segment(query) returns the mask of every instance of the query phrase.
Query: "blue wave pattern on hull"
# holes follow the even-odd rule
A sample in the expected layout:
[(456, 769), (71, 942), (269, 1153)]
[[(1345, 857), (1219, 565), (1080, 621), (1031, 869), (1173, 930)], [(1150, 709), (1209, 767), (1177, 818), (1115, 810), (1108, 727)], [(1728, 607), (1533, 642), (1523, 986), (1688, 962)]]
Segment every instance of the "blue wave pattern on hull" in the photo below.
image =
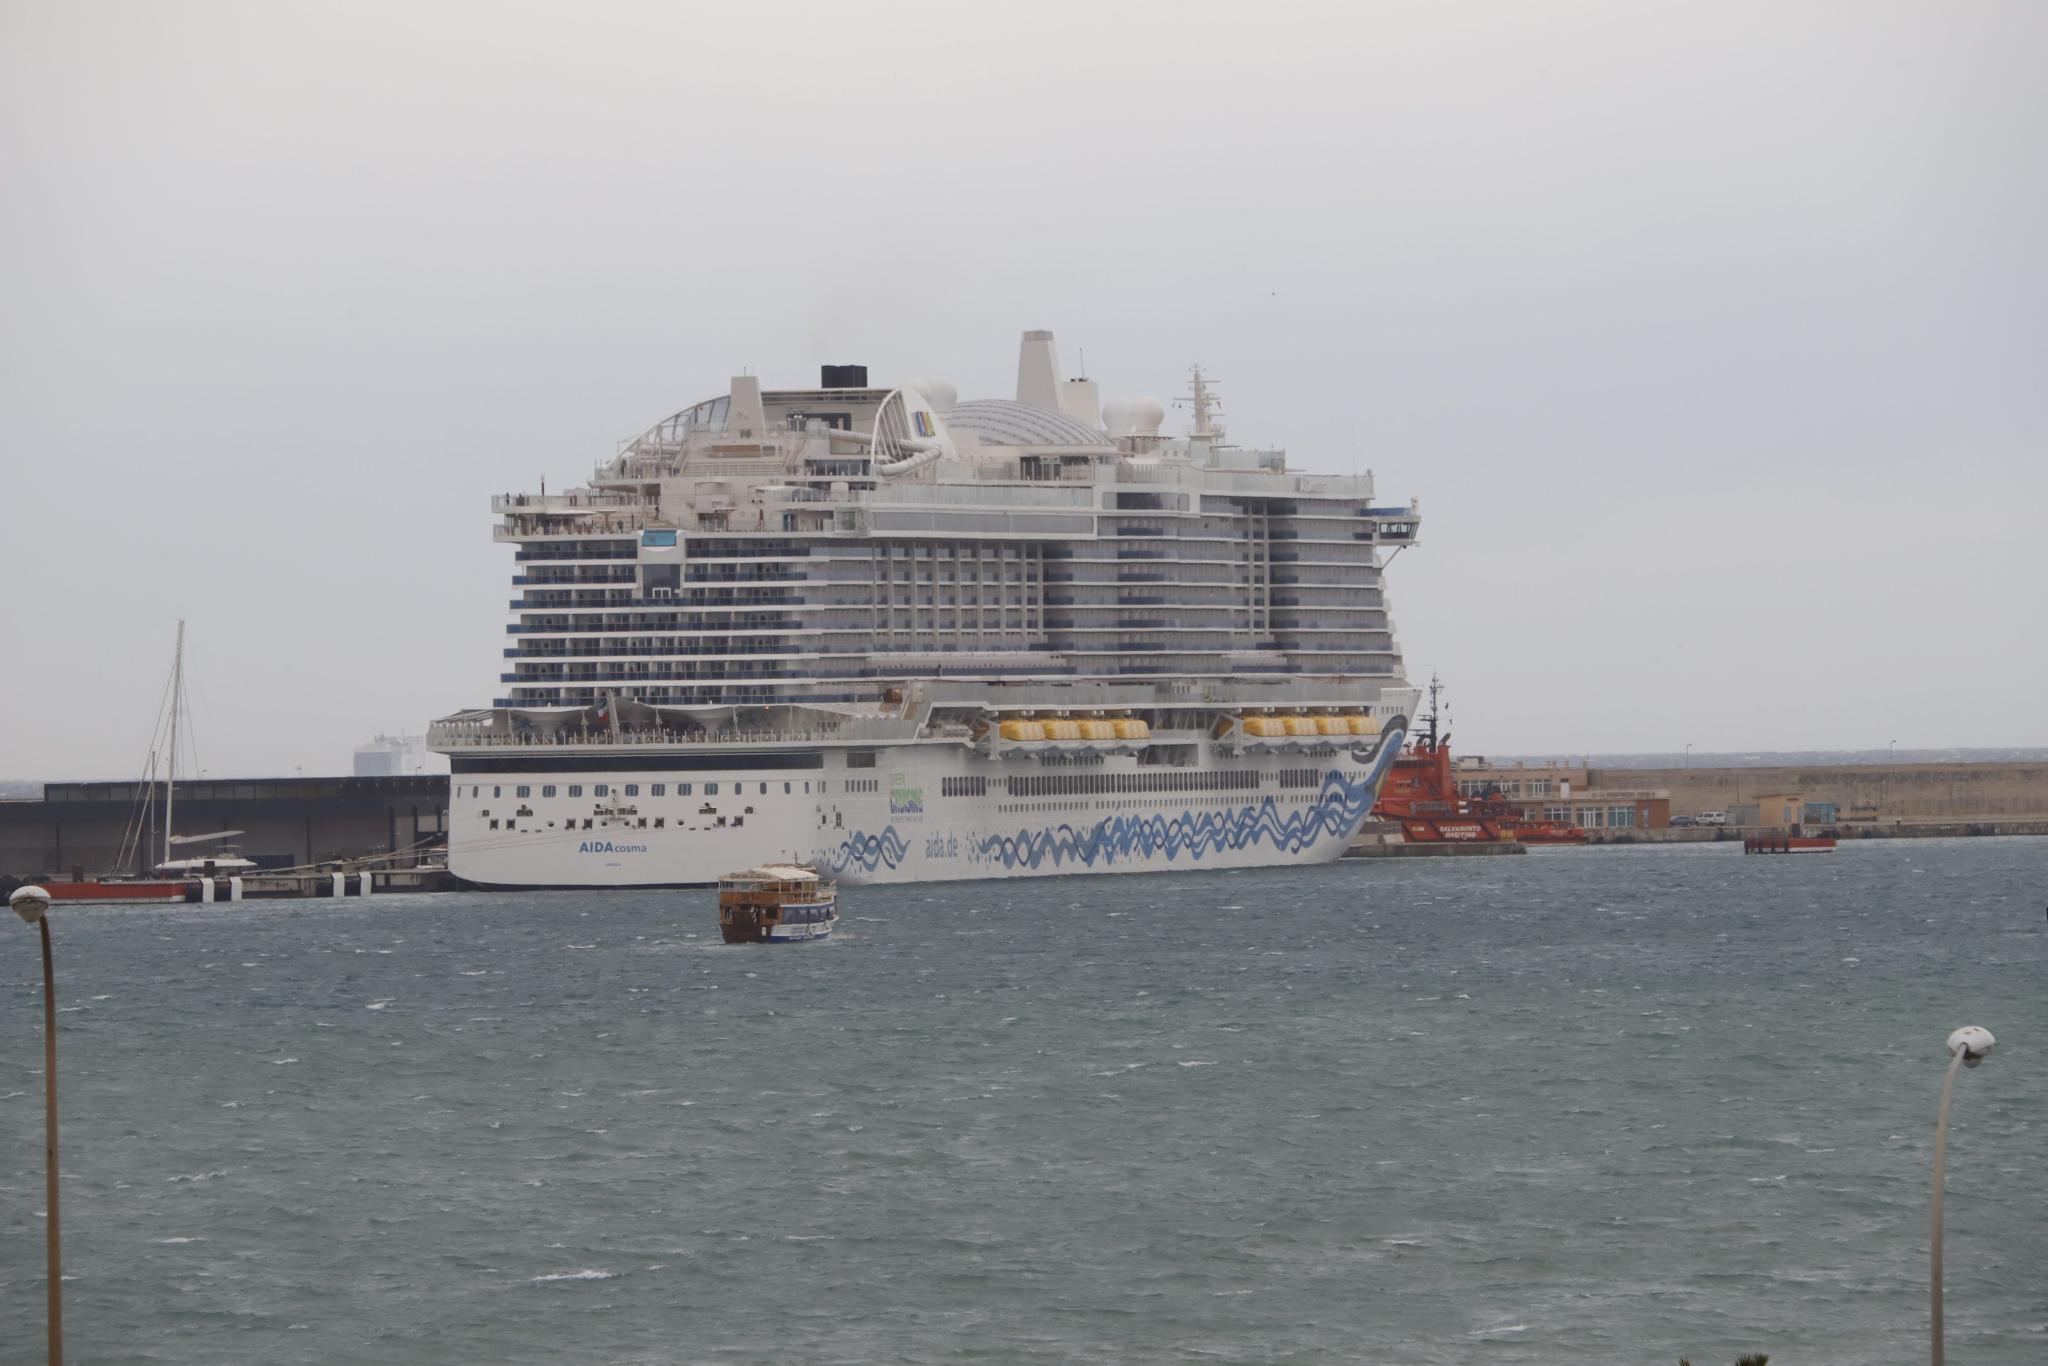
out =
[(870, 873), (883, 866), (894, 870), (908, 853), (909, 846), (893, 824), (888, 826), (877, 836), (856, 831), (845, 840), (827, 861), (834, 872), (843, 872), (850, 866)]
[(1015, 836), (992, 836), (975, 847), (977, 861), (1013, 868), (1061, 867), (1070, 863), (1089, 868), (1163, 856), (1170, 863), (1184, 858), (1197, 863), (1211, 853), (1241, 850), (1265, 842), (1280, 852), (1301, 853), (1327, 835), (1347, 837), (1363, 819), (1376, 787), (1369, 779), (1352, 782), (1333, 772), (1327, 775), (1316, 803), (1303, 810), (1281, 814), (1274, 799), (1268, 797), (1259, 805), (1229, 811), (1109, 818), (1081, 830), (1066, 825), (1034, 832), (1021, 829)]
[[(1326, 774), (1316, 802), (1306, 809), (1281, 815), (1274, 800), (1225, 812), (1183, 812), (1174, 818), (1162, 815), (1109, 817), (1081, 830), (1069, 825), (988, 837), (971, 846), (969, 863), (1038, 870), (1050, 862), (1055, 869), (1071, 864), (1088, 868), (1162, 857), (1169, 863), (1183, 859), (1197, 863), (1210, 853), (1241, 850), (1265, 842), (1281, 853), (1299, 854), (1329, 835), (1348, 841), (1366, 817), (1402, 743), (1398, 732), (1382, 747), (1371, 769), (1353, 780), (1334, 770)], [(855, 831), (823, 860), (836, 873), (896, 868), (909, 850), (893, 823), (877, 836)]]

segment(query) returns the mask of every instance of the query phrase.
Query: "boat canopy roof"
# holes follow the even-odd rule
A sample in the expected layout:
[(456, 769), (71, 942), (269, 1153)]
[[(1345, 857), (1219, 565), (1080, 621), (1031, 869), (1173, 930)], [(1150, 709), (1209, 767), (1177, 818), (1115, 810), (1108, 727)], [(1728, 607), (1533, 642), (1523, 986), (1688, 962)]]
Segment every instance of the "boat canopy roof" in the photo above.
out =
[(815, 883), (823, 880), (819, 874), (811, 869), (795, 865), (764, 865), (753, 869), (722, 875), (720, 882), (753, 882), (768, 881), (802, 883)]

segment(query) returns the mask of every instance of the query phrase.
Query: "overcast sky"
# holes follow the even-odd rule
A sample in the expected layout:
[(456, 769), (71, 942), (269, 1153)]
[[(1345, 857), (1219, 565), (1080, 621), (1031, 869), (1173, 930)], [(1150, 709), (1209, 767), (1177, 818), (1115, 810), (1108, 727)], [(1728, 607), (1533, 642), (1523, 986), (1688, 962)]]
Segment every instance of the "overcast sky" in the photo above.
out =
[(138, 771), (182, 615), (201, 763), (212, 773), (346, 772), (354, 744), (496, 696), (512, 554), (490, 540), (490, 494), (572, 483), (624, 438), (752, 368), (773, 384), (811, 384), (821, 361), (866, 362), (880, 379), (948, 375), (965, 397), (1011, 394), (1018, 332), (1043, 326), (1112, 393), (1176, 394), (1195, 359), (1221, 378), (1233, 436), (1318, 470), (1375, 469), (1382, 495), (1422, 500), (1425, 539), (1392, 566), (1392, 598), (1412, 674), (1451, 685), (1463, 750), (1507, 752), (2044, 744), (2048, 732), (2048, 3), (1973, 3), (1114, 5), (6, 4), (0, 6), (0, 495), (6, 518), (0, 777), (125, 777)]

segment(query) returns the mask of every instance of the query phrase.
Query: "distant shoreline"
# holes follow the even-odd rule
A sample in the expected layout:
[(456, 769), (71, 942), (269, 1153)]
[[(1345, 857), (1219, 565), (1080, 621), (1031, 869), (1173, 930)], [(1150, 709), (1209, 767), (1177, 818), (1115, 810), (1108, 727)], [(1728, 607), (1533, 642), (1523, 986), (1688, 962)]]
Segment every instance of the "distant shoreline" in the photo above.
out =
[(2020, 763), (2048, 762), (2048, 747), (2015, 746), (1978, 748), (1908, 749), (1712, 752), (1707, 751), (1618, 754), (1576, 752), (1540, 754), (1490, 753), (1483, 756), (1488, 765), (1586, 765), (1594, 768), (1637, 769), (1697, 768), (1704, 769), (1870, 765)]

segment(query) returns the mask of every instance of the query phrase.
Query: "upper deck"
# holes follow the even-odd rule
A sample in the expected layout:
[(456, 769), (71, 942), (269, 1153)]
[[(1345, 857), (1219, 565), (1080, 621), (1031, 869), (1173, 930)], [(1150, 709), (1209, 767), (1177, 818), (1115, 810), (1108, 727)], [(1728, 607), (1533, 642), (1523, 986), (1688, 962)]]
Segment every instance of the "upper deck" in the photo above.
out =
[(674, 414), (623, 444), (580, 489), (494, 497), (495, 539), (517, 546), (501, 708), (591, 708), (611, 699), (657, 706), (866, 705), (892, 684), (929, 679), (1248, 682), (1260, 678), (1365, 678), (1398, 685), (1403, 672), (1381, 585), (1382, 549), (1415, 543), (1420, 509), (1376, 500), (1372, 474), (1326, 475), (1288, 469), (1283, 453), (1230, 446), (1215, 423), (1214, 397), (1197, 375), (1191, 431), (1162, 436), (1162, 406), (1146, 400), (1098, 405), (1093, 381), (1057, 381), (1049, 334), (1027, 334), (1017, 399), (957, 402), (943, 381), (872, 388), (859, 367), (828, 367), (827, 387), (764, 391), (753, 377), (735, 378), (729, 393)]

